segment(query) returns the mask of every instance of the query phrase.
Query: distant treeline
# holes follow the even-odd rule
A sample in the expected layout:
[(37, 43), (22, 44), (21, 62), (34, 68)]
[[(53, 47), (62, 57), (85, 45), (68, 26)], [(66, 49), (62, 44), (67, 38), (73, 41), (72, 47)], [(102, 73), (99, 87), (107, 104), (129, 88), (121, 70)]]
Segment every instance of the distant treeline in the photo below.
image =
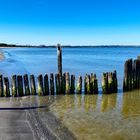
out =
[[(77, 46), (79, 45), (75, 46), (67, 45), (62, 45), (63, 48), (82, 48), (89, 47), (87, 48), (101, 47), (108, 47), (106, 48), (111, 47), (140, 47), (140, 45), (87, 45), (79, 46), (81, 45)], [(12, 44), (0, 43), (0, 47), (19, 47), (32, 48), (32, 47), (37, 48), (56, 48), (56, 46), (54, 45), (37, 45), (39, 46), (35, 45), (18, 45)]]

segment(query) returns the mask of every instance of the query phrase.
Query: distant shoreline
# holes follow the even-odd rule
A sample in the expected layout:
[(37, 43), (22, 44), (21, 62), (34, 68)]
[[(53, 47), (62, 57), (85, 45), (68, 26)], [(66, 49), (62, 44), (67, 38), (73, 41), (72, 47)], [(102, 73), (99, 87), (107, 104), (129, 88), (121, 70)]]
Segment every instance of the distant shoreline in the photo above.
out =
[[(80, 46), (82, 45), (77, 46), (76, 44), (76, 46), (68, 45), (62, 45), (62, 48), (110, 48), (114, 47), (118, 48), (122, 47), (129, 48), (129, 47), (140, 48), (140, 45), (86, 45)], [(16, 45), (10, 44), (0, 43), (0, 48), (56, 48), (56, 45), (40, 45), (36, 46), (32, 45)]]

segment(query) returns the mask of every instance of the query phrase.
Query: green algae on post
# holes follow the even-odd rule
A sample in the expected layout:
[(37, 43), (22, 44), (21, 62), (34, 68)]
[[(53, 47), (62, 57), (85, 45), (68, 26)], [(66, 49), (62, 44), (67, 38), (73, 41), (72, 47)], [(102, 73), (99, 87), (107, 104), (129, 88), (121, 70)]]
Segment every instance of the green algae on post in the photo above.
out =
[(70, 76), (68, 72), (66, 74), (66, 94), (70, 94)]
[(26, 73), (23, 77), (24, 81), (24, 87), (25, 95), (30, 95), (30, 91), (29, 84), (28, 75)]
[(30, 75), (30, 79), (31, 91), (31, 95), (36, 95), (37, 93), (36, 92), (35, 79), (34, 75)]
[(12, 95), (13, 97), (17, 97), (17, 77), (18, 76), (14, 75), (12, 77)]
[(114, 87), (113, 78), (113, 74), (114, 73), (110, 72), (108, 74), (108, 91), (109, 93), (113, 93)]
[(107, 94), (108, 92), (108, 73), (103, 73), (102, 78), (102, 92), (103, 94)]
[(43, 78), (42, 74), (40, 74), (37, 79), (38, 79), (38, 94), (39, 96), (43, 96)]
[(77, 95), (78, 94), (82, 94), (82, 76), (79, 76), (77, 83), (76, 90)]
[(9, 85), (9, 81), (8, 77), (4, 77), (4, 96), (6, 97), (10, 97), (10, 92)]
[(91, 95), (92, 94), (98, 94), (98, 81), (96, 77), (96, 74), (91, 73), (90, 84)]
[(84, 86), (85, 94), (90, 94), (91, 93), (90, 88), (90, 75), (86, 74), (84, 80)]

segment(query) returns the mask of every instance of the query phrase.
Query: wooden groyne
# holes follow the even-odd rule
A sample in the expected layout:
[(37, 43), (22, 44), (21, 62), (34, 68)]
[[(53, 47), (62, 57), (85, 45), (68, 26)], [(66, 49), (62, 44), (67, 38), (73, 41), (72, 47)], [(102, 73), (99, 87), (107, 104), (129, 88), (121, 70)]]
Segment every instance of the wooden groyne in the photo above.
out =
[[(33, 95), (43, 96), (50, 95), (59, 95), (64, 94), (62, 95), (69, 94), (98, 94), (98, 81), (96, 77), (96, 74), (90, 73), (92, 74), (86, 74), (84, 77), (80, 76), (76, 78), (77, 77), (73, 74), (71, 74), (68, 72), (62, 74), (62, 77), (61, 76), (59, 73), (55, 74), (51, 73), (50, 75), (46, 74), (45, 75), (39, 74), (38, 76), (30, 75), (24, 74), (26, 75), (14, 75), (9, 78), (2, 75), (0, 75), (0, 97), (11, 97), (9, 96), (15, 97), (19, 97)], [(105, 78), (103, 73), (103, 81), (104, 83), (102, 84), (103, 94), (117, 93), (116, 80), (113, 76), (114, 73), (110, 73), (111, 75), (111, 81), (108, 73), (108, 80)], [(107, 83), (106, 84), (106, 79), (109, 82)], [(62, 82), (60, 79), (62, 78)]]
[[(11, 97), (9, 96), (15, 97), (19, 97), (33, 95), (45, 96), (48, 95), (57, 95), (64, 94), (62, 95), (69, 94), (97, 94), (99, 93), (98, 86), (98, 80), (96, 74), (90, 73), (92, 74), (86, 74), (86, 75), (82, 77), (82, 76), (77, 77), (73, 74), (71, 74), (68, 72), (63, 73), (62, 68), (62, 51), (61, 46), (59, 43), (57, 46), (57, 61), (58, 71), (56, 74), (52, 73), (43, 75), (39, 74), (38, 76), (25, 74), (26, 75), (13, 75), (9, 78), (2, 75), (0, 75), (0, 97)], [(105, 94), (117, 93), (118, 86), (117, 81), (117, 72), (115, 71), (113, 72), (103, 73), (102, 80), (102, 93)], [(136, 62), (136, 68), (137, 66), (138, 61)]]
[(127, 60), (124, 65), (124, 74), (123, 89), (125, 91), (130, 91), (134, 89), (139, 89), (140, 87), (140, 58), (138, 55), (138, 58), (134, 60), (130, 59)]

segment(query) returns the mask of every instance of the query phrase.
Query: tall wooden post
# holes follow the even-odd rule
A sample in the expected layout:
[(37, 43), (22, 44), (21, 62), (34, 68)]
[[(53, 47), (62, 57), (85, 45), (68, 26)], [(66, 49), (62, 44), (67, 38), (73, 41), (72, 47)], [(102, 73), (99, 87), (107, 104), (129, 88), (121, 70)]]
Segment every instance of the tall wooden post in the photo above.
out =
[(61, 78), (62, 76), (62, 54), (61, 45), (59, 43), (57, 46), (57, 55), (58, 59), (57, 57), (58, 63), (58, 73), (60, 76)]
[(57, 44), (57, 58), (58, 68), (58, 72), (60, 79), (60, 94), (63, 90), (62, 83), (62, 52), (61, 45), (59, 44)]

